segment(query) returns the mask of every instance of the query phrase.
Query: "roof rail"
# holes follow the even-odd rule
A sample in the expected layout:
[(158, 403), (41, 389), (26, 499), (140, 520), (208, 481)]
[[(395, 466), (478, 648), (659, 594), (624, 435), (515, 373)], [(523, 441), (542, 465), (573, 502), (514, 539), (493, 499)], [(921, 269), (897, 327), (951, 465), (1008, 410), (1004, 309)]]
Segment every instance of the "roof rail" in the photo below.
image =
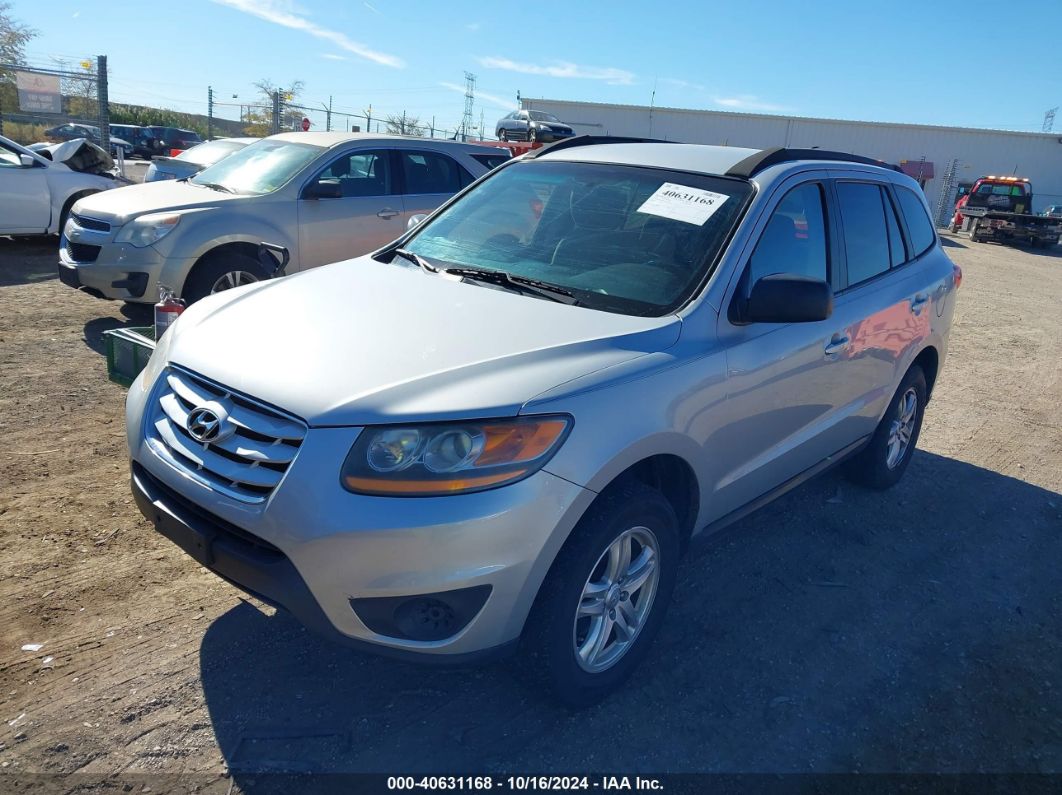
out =
[(676, 142), (657, 139), (633, 137), (611, 136), (582, 135), (562, 140), (547, 145), (536, 151), (533, 151), (526, 156), (530, 159), (536, 158), (555, 151), (582, 146), (605, 144), (644, 143), (674, 143)]
[(775, 147), (758, 152), (738, 162), (727, 171), (726, 176), (749, 178), (773, 165), (800, 160), (829, 160), (856, 163), (875, 166), (902, 172), (899, 166), (882, 161), (848, 153), (817, 149), (791, 149), (783, 147)]

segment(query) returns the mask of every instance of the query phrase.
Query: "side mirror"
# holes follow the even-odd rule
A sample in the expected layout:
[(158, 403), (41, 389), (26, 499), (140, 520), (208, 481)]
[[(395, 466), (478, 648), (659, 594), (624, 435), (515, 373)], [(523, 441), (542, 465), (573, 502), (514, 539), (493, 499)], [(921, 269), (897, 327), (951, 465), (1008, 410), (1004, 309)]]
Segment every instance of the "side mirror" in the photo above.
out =
[(421, 223), (427, 218), (427, 214), (419, 213), (411, 216), (407, 222), (407, 226), (406, 227), (407, 231), (412, 229)]
[(832, 313), (832, 289), (827, 282), (793, 274), (771, 274), (760, 279), (754, 284), (741, 319), (747, 322), (786, 323), (813, 322), (828, 319)]
[(23, 168), (30, 168), (35, 167), (39, 165), (38, 161), (32, 157), (24, 153), (20, 153), (19, 156), (20, 163)]
[(335, 179), (322, 179), (308, 187), (305, 193), (305, 198), (312, 199), (335, 199), (342, 198), (342, 190), (339, 181)]

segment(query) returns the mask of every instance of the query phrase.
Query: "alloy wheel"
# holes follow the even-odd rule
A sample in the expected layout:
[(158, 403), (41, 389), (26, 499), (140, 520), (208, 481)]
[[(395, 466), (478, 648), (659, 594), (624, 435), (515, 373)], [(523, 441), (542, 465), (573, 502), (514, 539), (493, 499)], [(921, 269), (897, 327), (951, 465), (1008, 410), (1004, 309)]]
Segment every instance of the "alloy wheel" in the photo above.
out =
[(254, 283), (259, 281), (258, 277), (254, 274), (247, 271), (237, 270), (239, 271), (229, 271), (217, 279), (211, 288), (210, 294), (214, 294), (229, 289), (236, 287)]
[(612, 667), (632, 648), (648, 617), (658, 588), (660, 548), (656, 535), (647, 527), (639, 526), (626, 530), (613, 540), (600, 556), (584, 585), (575, 616), (572, 635), (576, 660), (584, 671), (598, 673)]
[(917, 392), (912, 386), (903, 395), (898, 403), (896, 414), (890, 426), (888, 441), (886, 448), (886, 463), (889, 469), (893, 469), (902, 462), (908, 451), (915, 426), (918, 404)]

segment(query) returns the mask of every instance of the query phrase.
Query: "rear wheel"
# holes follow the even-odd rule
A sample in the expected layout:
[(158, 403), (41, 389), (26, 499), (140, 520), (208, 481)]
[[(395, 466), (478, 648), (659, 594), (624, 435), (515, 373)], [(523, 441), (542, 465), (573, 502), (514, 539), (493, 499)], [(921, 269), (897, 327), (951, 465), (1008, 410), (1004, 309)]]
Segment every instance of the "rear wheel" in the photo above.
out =
[(867, 447), (846, 464), (846, 474), (857, 483), (876, 489), (889, 488), (901, 479), (910, 461), (918, 440), (923, 419), (927, 393), (927, 386), (922, 368), (915, 363), (906, 373)]
[(509, 142), (508, 132), (504, 128), (498, 132), (498, 137), (501, 141), (505, 142)]
[(571, 706), (587, 706), (602, 699), (625, 681), (644, 657), (663, 620), (672, 595), (680, 552), (679, 525), (673, 508), (660, 492), (634, 480), (615, 486), (600, 496), (577, 526), (545, 579), (528, 622), (525, 640), (536, 674), (545, 673), (555, 696)]
[(266, 279), (269, 275), (257, 260), (245, 254), (227, 254), (222, 252), (210, 255), (199, 263), (190, 275), (183, 291), (183, 297), (190, 304), (212, 294), (253, 283)]

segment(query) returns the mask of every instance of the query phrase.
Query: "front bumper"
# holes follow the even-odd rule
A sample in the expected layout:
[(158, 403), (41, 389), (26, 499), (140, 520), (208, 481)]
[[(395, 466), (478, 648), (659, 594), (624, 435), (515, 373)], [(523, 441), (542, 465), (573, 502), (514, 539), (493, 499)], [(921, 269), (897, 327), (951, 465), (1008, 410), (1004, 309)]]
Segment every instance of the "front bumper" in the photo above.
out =
[[(134, 468), (133, 491), (142, 512), (166, 535), (204, 565), (236, 585), (290, 611), (309, 628), (345, 642), (370, 645), (383, 654), (429, 658), (437, 662), (462, 662), (500, 653), (517, 641), (543, 578), (594, 493), (544, 471), (513, 485), (478, 493), (426, 498), (374, 497), (349, 493), (339, 483), (339, 469), (360, 428), (311, 428), (284, 478), (264, 502), (244, 504), (219, 493), (158, 456), (145, 441), (142, 429), (153, 392), (139, 380), (129, 389), (127, 424)], [(452, 636), (422, 641), (380, 631), (379, 615), (366, 612), (363, 605), (394, 603), (396, 616), (403, 602), (462, 592), (487, 594)], [(265, 547), (271, 556), (246, 550), (250, 547)]]
[(129, 244), (113, 242), (118, 230), (101, 231), (80, 228), (71, 219), (62, 233), (60, 241), (58, 270), (60, 280), (65, 284), (100, 298), (154, 304), (158, 299), (160, 283), (179, 291), (183, 285), (183, 277), (191, 267), (194, 261), (166, 257), (152, 246), (137, 248)]

